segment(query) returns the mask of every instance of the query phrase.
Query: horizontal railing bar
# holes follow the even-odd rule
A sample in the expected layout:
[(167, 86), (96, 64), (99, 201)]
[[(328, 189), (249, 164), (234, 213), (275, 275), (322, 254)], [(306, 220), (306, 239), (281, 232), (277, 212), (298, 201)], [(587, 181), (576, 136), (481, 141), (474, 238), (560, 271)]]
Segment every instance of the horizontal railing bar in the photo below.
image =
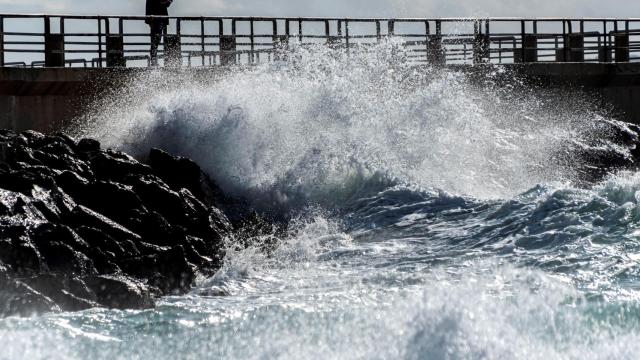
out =
[(459, 22), (489, 21), (496, 22), (534, 21), (543, 22), (556, 22), (561, 21), (584, 22), (621, 21), (640, 22), (640, 18), (629, 17), (625, 18), (599, 17), (584, 17), (580, 18), (564, 17), (452, 17), (430, 18), (400, 18), (356, 17), (352, 18), (334, 17), (323, 18), (321, 17), (266, 17), (244, 16), (186, 16), (182, 17), (170, 16), (115, 15), (76, 15), (54, 14), (0, 14), (1, 17), (8, 18), (63, 18), (66, 20), (94, 20), (105, 19), (144, 20), (150, 18), (154, 18), (187, 21), (216, 21), (225, 20), (248, 21), (270, 21), (277, 20), (300, 21), (338, 21), (361, 22), (389, 21), (402, 22), (422, 22), (426, 21)]

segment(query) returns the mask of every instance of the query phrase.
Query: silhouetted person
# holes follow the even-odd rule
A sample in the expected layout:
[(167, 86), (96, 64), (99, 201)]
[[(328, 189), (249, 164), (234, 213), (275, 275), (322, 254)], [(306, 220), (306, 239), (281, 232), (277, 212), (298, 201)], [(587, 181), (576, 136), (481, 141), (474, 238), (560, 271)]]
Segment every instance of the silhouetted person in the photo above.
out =
[[(160, 42), (166, 34), (169, 21), (168, 19), (148, 19), (145, 21), (150, 27), (151, 47), (150, 52), (151, 62), (155, 67), (158, 63), (157, 53)], [(168, 16), (168, 8), (174, 0), (146, 0), (146, 16)]]

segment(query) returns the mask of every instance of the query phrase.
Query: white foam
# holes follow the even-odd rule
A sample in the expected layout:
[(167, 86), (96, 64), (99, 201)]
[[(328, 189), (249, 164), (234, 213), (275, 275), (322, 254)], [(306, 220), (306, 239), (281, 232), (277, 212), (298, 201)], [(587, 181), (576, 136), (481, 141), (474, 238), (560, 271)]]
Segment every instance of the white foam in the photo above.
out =
[(367, 180), (376, 174), (385, 179), (444, 189), (451, 192), (487, 198), (509, 196), (541, 183), (571, 179), (574, 159), (562, 147), (571, 142), (593, 143), (603, 118), (571, 104), (571, 96), (565, 95), (562, 100), (538, 94), (518, 84), (492, 84), (492, 79), (504, 75), (498, 67), (480, 87), (461, 72), (412, 66), (393, 41), (376, 47), (352, 51), (348, 54), (321, 47), (294, 50), (289, 63), (261, 66), (228, 74), (218, 80), (188, 72), (175, 74), (155, 72), (133, 79), (127, 89), (103, 101), (85, 121), (81, 133), (100, 139), (106, 145), (142, 155), (153, 145), (193, 158), (227, 190), (262, 198), (270, 204), (293, 202), (331, 204), (342, 202), (372, 184)]

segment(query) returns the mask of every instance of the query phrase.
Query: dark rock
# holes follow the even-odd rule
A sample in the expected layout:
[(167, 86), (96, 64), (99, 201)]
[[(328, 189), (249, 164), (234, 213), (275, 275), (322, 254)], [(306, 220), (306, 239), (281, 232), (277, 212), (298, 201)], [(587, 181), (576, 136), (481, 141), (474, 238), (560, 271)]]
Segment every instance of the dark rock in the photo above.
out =
[(85, 139), (77, 141), (63, 134), (48, 136), (32, 132), (18, 134), (0, 129), (0, 289), (0, 316), (23, 315), (53, 311), (77, 311), (99, 306), (122, 309), (151, 307), (155, 296), (186, 293), (193, 284), (196, 271), (211, 274), (219, 268), (224, 254), (223, 239), (232, 229), (225, 215), (215, 205), (224, 196), (193, 161), (156, 150), (151, 152), (148, 166), (121, 152), (109, 150), (101, 151), (98, 141)]
[(186, 207), (179, 194), (171, 189), (161, 180), (154, 176), (151, 175), (138, 178), (133, 184), (133, 191), (141, 198), (148, 208), (158, 212), (166, 219), (170, 222), (174, 223), (181, 224), (186, 220)]
[(12, 271), (18, 274), (37, 273), (44, 270), (40, 254), (31, 241), (26, 237), (18, 237), (11, 239), (6, 239), (0, 240), (0, 261), (11, 267)]
[(79, 235), (70, 228), (64, 225), (49, 223), (45, 223), (36, 227), (33, 231), (32, 238), (37, 247), (50, 242), (55, 241), (63, 243), (69, 246), (75, 251), (86, 252), (90, 249), (89, 244), (82, 239)]
[(41, 146), (45, 140), (46, 136), (40, 133), (34, 131), (29, 130), (22, 132), (18, 137), (24, 139), (24, 143), (33, 148), (37, 148)]
[(138, 278), (146, 278), (149, 284), (158, 288), (165, 294), (179, 293), (188, 291), (195, 279), (195, 272), (192, 265), (188, 263), (184, 249), (180, 245), (154, 255), (144, 256), (130, 259), (122, 263), (121, 266), (124, 272), (129, 275)]
[(18, 192), (22, 193), (26, 195), (30, 195), (34, 185), (37, 185), (49, 189), (55, 187), (55, 182), (52, 177), (50, 171), (46, 168), (32, 168), (27, 170), (9, 171), (11, 172), (0, 173), (0, 184), (2, 184), (2, 189)]
[(72, 171), (63, 171), (55, 177), (55, 180), (60, 189), (64, 192), (70, 195), (75, 202), (81, 202), (86, 198), (90, 182), (85, 178)]
[(196, 163), (188, 158), (173, 156), (164, 151), (154, 148), (149, 152), (148, 163), (158, 176), (173, 188), (178, 190), (183, 188), (187, 189), (200, 200), (215, 203), (215, 201), (224, 197), (222, 191), (209, 178)]
[(59, 306), (51, 299), (38, 292), (22, 282), (10, 279), (0, 279), (0, 289), (4, 290), (0, 292), (0, 316), (18, 316), (27, 317), (47, 312), (53, 312), (60, 311)]
[(81, 139), (78, 143), (75, 149), (79, 152), (88, 153), (92, 153), (99, 152), (101, 147), (100, 143), (96, 140), (92, 139)]
[(130, 278), (111, 276), (95, 276), (82, 278), (87, 287), (96, 295), (97, 302), (103, 306), (116, 309), (144, 309), (153, 307), (154, 303), (151, 292), (145, 285)]
[(119, 224), (104, 216), (90, 209), (80, 205), (78, 205), (72, 212), (68, 219), (68, 223), (73, 227), (88, 226), (100, 230), (119, 242), (129, 240), (134, 241), (141, 240), (140, 236), (132, 232)]
[(153, 211), (149, 212), (140, 212), (134, 215), (127, 220), (127, 223), (131, 230), (140, 235), (144, 240), (153, 245), (164, 246), (170, 246), (175, 245), (173, 240), (176, 235), (176, 230), (165, 220), (163, 216), (156, 212)]
[(51, 274), (45, 274), (29, 278), (25, 278), (20, 280), (39, 293), (54, 301), (63, 311), (80, 311), (100, 306), (96, 301), (96, 295), (88, 289), (82, 281), (76, 278), (72, 278)]
[(63, 144), (67, 146), (68, 148), (72, 149), (76, 147), (77, 145), (77, 140), (72, 137), (66, 134), (58, 132), (52, 136), (48, 136), (44, 141), (48, 144)]
[(131, 210), (144, 209), (143, 203), (133, 190), (128, 186), (109, 181), (98, 181), (87, 186), (84, 190), (84, 195), (80, 201), (80, 203), (116, 221), (121, 222), (125, 219), (129, 219), (127, 215)]
[(38, 150), (33, 152), (33, 156), (43, 165), (52, 169), (63, 171), (72, 171), (85, 176), (89, 176), (91, 173), (89, 166), (81, 160), (74, 158), (70, 155), (66, 154), (56, 154)]
[(15, 163), (21, 162), (26, 164), (33, 165), (43, 165), (40, 161), (35, 158), (33, 150), (27, 147), (14, 146), (10, 145), (11, 146), (7, 146), (4, 152), (3, 160), (8, 162)]
[(128, 239), (122, 239), (119, 241), (114, 240), (113, 238), (106, 233), (95, 228), (84, 226), (80, 226), (74, 230), (88, 243), (90, 247), (100, 249), (105, 252), (109, 252), (113, 254), (117, 257), (130, 257), (139, 255), (140, 253), (133, 241)]
[(74, 149), (75, 145), (73, 142), (71, 145), (64, 141), (52, 141), (47, 144), (39, 149), (40, 152), (43, 153), (60, 156), (65, 155), (70, 157), (74, 157), (76, 155)]
[(75, 250), (67, 244), (57, 241), (53, 241), (41, 244), (38, 249), (51, 272), (78, 275), (96, 274), (97, 272), (93, 263), (85, 254)]
[(111, 151), (101, 152), (94, 155), (90, 160), (91, 168), (95, 175), (100, 179), (106, 180), (121, 181), (126, 178), (132, 176), (139, 176), (151, 174), (151, 168), (122, 153)]

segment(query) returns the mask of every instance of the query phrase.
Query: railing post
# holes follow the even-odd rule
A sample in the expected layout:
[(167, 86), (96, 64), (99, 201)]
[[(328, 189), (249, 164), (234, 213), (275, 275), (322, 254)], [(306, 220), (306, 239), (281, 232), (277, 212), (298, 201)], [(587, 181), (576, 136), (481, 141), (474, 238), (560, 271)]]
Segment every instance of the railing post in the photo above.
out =
[(201, 17), (201, 39), (201, 58), (203, 68), (205, 65), (205, 55), (206, 49), (205, 42), (206, 44), (205, 29), (205, 22), (203, 17)]
[(395, 21), (394, 19), (390, 19), (389, 21), (388, 19), (388, 35), (389, 37), (393, 37), (395, 34)]
[(349, 24), (348, 20), (345, 19), (345, 45), (348, 53), (349, 50), (350, 42), (350, 33)]
[(255, 63), (255, 33), (254, 20), (250, 18), (250, 37), (251, 63)]
[(64, 40), (64, 35), (60, 34), (51, 34), (51, 26), (50, 19), (47, 15), (44, 19), (45, 19), (45, 67), (65, 67)]
[(442, 35), (428, 35), (427, 46), (427, 61), (432, 64), (437, 65), (444, 65), (446, 62), (446, 50), (442, 43)]
[(119, 35), (108, 35), (106, 38), (106, 53), (107, 51), (106, 60), (106, 65), (108, 68), (121, 67), (126, 67), (126, 61), (124, 55), (124, 45), (123, 36)]
[(599, 40), (599, 51), (598, 58), (599, 62), (611, 62), (612, 58), (611, 48), (610, 48), (608, 40), (609, 35), (607, 33), (607, 22), (605, 19), (602, 23), (603, 29), (603, 41), (601, 45)]
[(630, 46), (629, 33), (627, 32), (625, 33), (618, 33), (614, 35), (615, 49), (615, 62), (629, 62), (630, 58), (630, 51), (629, 44)]
[(4, 37), (4, 18), (0, 16), (0, 67), (4, 67), (5, 62), (5, 58)]
[(520, 58), (516, 57), (514, 62), (531, 63), (538, 62), (538, 40), (536, 35), (526, 34), (522, 38), (522, 50), (521, 54), (522, 54)]
[(103, 49), (102, 44), (103, 46), (102, 37), (102, 21), (99, 17), (97, 21), (98, 25), (98, 58), (97, 67), (102, 67)]
[(237, 46), (236, 37), (233, 35), (220, 35), (220, 63), (225, 66), (232, 65), (236, 64), (236, 52)]
[(474, 25), (474, 29), (475, 37), (473, 45), (473, 63), (476, 64), (482, 63), (486, 63), (490, 61), (490, 38), (488, 34), (483, 34), (481, 25), (477, 20)]
[(526, 53), (525, 55), (526, 49), (525, 43), (526, 31), (526, 24), (525, 20), (521, 20), (520, 22), (521, 28), (521, 44), (520, 55), (520, 59), (517, 58), (514, 51), (514, 62), (518, 62), (515, 60), (520, 60), (521, 58), (524, 62), (525, 57), (526, 59)]
[(568, 45), (568, 50), (569, 58), (565, 60), (572, 62), (584, 62), (585, 57), (584, 42), (584, 34), (580, 33), (581, 34), (569, 34), (567, 40), (565, 41)]

